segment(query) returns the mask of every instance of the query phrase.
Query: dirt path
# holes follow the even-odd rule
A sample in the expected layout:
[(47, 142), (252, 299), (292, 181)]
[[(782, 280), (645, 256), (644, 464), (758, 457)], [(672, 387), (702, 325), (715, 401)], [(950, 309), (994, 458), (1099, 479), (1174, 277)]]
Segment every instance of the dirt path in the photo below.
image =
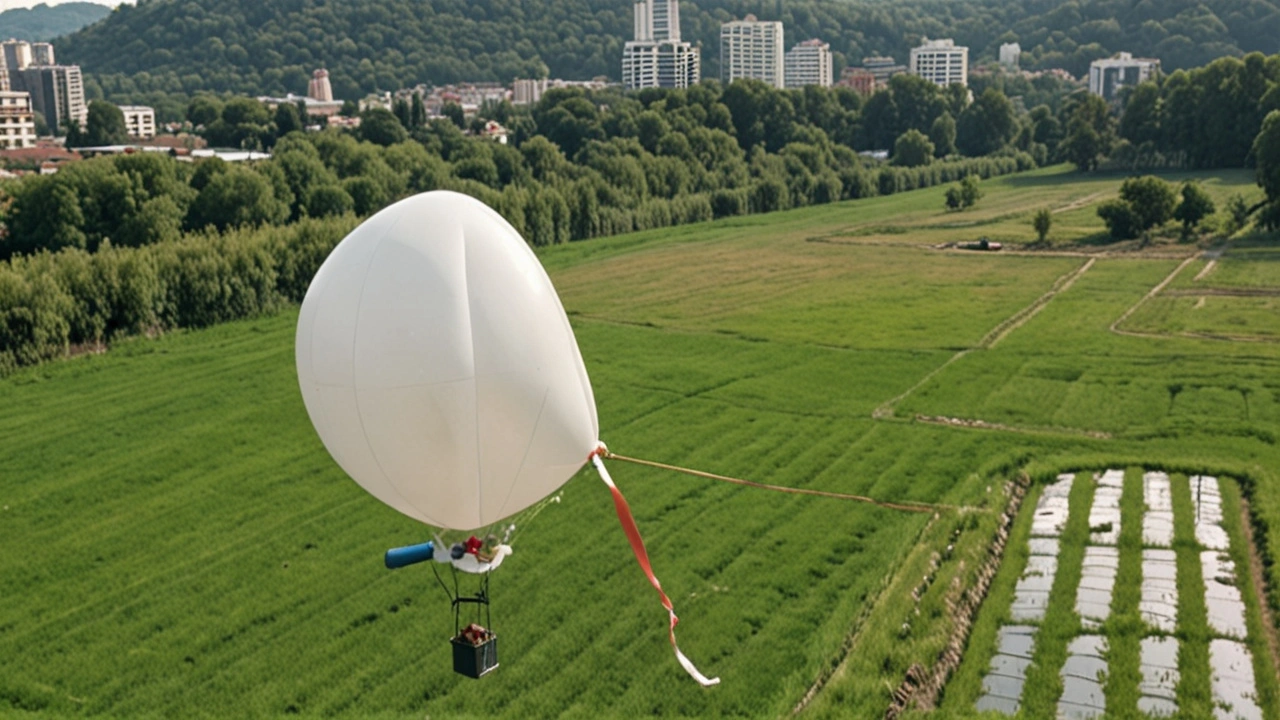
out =
[(1060, 427), (1046, 428), (1022, 427), (990, 422), (979, 419), (916, 415), (914, 420), (923, 423), (956, 427), (1028, 434), (1038, 434), (1080, 436), (1101, 439), (1110, 439), (1112, 434), (1102, 431)]
[[(1197, 259), (1198, 255), (1192, 255), (1187, 257), (1165, 278), (1148, 292), (1108, 327), (1110, 331), (1117, 334), (1140, 337), (1150, 337), (1150, 334), (1138, 333), (1118, 329), (1120, 325), (1126, 320), (1144, 304), (1158, 294), (1174, 280), (1187, 266)], [(1162, 337), (1160, 334), (1155, 337)]]
[(1081, 266), (1072, 272), (1058, 278), (1050, 289), (1030, 305), (1011, 316), (987, 334), (979, 344), (980, 348), (991, 349), (1012, 332), (1022, 326), (1045, 308), (1052, 299), (1069, 288), (1096, 263), (1096, 257), (1091, 257)]
[(1090, 257), (1085, 263), (1060, 277), (1055, 281), (1051, 288), (1029, 305), (1019, 310), (998, 324), (981, 339), (976, 346), (959, 351), (944, 363), (927, 374), (904, 392), (882, 404), (873, 411), (872, 417), (876, 419), (885, 419), (893, 416), (895, 406), (945, 369), (974, 350), (992, 348), (1012, 332), (1023, 325), (1042, 310), (1056, 295), (1070, 288), (1076, 280), (1091, 268), (1096, 263), (1096, 257)]
[(1078, 199), (1064, 206), (1052, 210), (1050, 214), (1056, 214), (1081, 208), (1093, 202), (1108, 193), (1105, 191), (1099, 191)]
[(1218, 260), (1215, 258), (1210, 260), (1200, 272), (1193, 278), (1193, 282), (1199, 282), (1216, 268)]
[(1273, 297), (1280, 296), (1280, 288), (1221, 288), (1205, 287), (1207, 288), (1169, 290), (1164, 294), (1168, 297), (1203, 296), (1259, 297)]

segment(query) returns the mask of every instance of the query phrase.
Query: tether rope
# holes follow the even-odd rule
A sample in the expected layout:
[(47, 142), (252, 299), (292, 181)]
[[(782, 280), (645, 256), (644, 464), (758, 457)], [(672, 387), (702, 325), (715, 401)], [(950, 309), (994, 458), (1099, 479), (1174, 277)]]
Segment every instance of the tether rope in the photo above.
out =
[(958, 511), (962, 509), (951, 505), (919, 503), (901, 503), (878, 500), (864, 496), (811, 489), (780, 486), (762, 483), (705, 472), (658, 462), (618, 455), (602, 447), (598, 453), (607, 459), (615, 460), (682, 473), (696, 477), (763, 489), (793, 494), (800, 494), (866, 503), (890, 509), (908, 512), (927, 513), (942, 511)]

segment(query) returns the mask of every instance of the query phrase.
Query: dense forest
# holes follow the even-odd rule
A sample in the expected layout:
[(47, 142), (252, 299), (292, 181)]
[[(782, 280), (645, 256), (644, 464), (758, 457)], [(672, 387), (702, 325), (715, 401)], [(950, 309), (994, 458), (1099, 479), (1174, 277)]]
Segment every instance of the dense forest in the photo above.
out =
[[(121, 5), (105, 20), (60, 41), (59, 56), (84, 67), (91, 97), (140, 98), (147, 93), (193, 94), (202, 91), (260, 94), (304, 93), (313, 68), (328, 67), (336, 96), (353, 100), (370, 91), (469, 80), (503, 81), (545, 75), (569, 79), (619, 76), (622, 44), (632, 36), (631, 0), (367, 0), (345, 3), (316, 0), (147, 0), (135, 6)], [(1123, 50), (1160, 58), (1166, 71), (1203, 65), (1220, 56), (1280, 52), (1280, 0), (1022, 0), (789, 0), (704, 0), (681, 3), (683, 37), (702, 44), (704, 77), (718, 77), (718, 31), (720, 23), (750, 13), (784, 22), (788, 45), (816, 36), (831, 44), (837, 69), (873, 54), (890, 54), (902, 61), (921, 37), (950, 37), (971, 48), (973, 63), (994, 59), (999, 43), (1017, 40), (1024, 49), (1023, 66), (1030, 69), (1060, 67), (1081, 76), (1091, 61)]]
[(16, 8), (0, 12), (0, 38), (11, 38), (29, 41), (46, 41), (72, 33), (105, 17), (111, 12), (110, 8), (100, 4), (89, 2), (69, 2), (50, 7), (42, 3), (32, 8)]

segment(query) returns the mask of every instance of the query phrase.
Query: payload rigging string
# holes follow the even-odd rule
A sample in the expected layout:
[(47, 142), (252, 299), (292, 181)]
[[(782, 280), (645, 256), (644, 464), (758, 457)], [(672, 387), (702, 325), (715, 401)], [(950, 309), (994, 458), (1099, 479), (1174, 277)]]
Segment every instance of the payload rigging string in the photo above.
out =
[(795, 494), (801, 494), (866, 503), (895, 510), (919, 513), (936, 513), (944, 510), (963, 511), (968, 509), (943, 505), (916, 503), (897, 503), (877, 500), (863, 496), (765, 484), (649, 461), (612, 454), (602, 442), (589, 454), (588, 461), (592, 463), (612, 495), (618, 517), (638, 562), (646, 577), (659, 594), (663, 606), (669, 614), (668, 633), (671, 646), (681, 667), (704, 688), (719, 684), (719, 678), (705, 676), (678, 647), (675, 630), (679, 621), (671, 601), (663, 589), (652, 568), (646, 548), (628, 504), (605, 467), (603, 459), (616, 460), (684, 473), (697, 477), (764, 489)]
[(700, 478), (786, 493), (807, 495), (866, 503), (894, 510), (919, 513), (933, 513), (943, 511), (966, 511), (971, 509), (949, 505), (909, 502), (897, 502), (878, 500), (864, 496), (827, 491), (774, 485), (720, 475), (663, 463), (624, 456), (613, 453), (602, 442), (595, 454), (608, 459), (677, 472)]

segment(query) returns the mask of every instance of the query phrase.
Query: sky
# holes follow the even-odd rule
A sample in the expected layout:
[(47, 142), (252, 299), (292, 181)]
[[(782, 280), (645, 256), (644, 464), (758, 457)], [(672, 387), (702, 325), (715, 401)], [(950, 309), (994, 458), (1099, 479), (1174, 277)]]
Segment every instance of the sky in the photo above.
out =
[[(56, 5), (69, 0), (0, 0), (0, 11), (21, 8), (30, 8), (40, 4)], [(85, 0), (110, 7), (114, 7), (121, 4), (121, 0)]]

